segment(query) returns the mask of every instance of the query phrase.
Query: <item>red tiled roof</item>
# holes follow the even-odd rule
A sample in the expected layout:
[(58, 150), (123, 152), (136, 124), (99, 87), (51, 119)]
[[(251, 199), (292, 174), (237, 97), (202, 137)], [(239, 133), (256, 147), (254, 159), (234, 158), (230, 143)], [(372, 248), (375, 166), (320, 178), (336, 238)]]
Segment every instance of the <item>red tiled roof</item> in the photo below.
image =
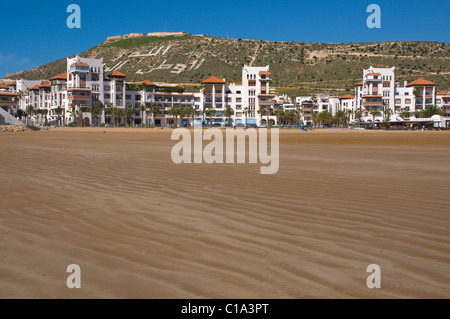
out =
[(381, 76), (381, 73), (369, 73), (367, 74), (365, 75), (367, 76)]
[(355, 97), (351, 95), (343, 95), (345, 96), (341, 96), (340, 99), (354, 99)]
[(15, 81), (9, 84), (7, 85), (12, 86), (17, 86), (17, 82)]
[(202, 84), (225, 84), (226, 82), (214, 76), (211, 77), (203, 81)]
[(420, 78), (406, 85), (406, 87), (417, 86), (433, 86), (437, 85), (433, 82), (426, 80), (422, 78)]
[(259, 94), (258, 97), (274, 97), (277, 95), (273, 94)]
[(150, 81), (147, 80), (143, 81), (137, 85), (143, 85), (152, 86), (156, 86), (156, 84)]
[(356, 84), (354, 85), (357, 86), (363, 86), (364, 82), (365, 81), (362, 81)]
[(118, 78), (123, 77), (127, 77), (125, 74), (118, 71), (115, 71), (108, 76), (110, 77), (120, 77)]
[(28, 90), (39, 90), (40, 85), (37, 85), (33, 87)]
[(442, 92), (437, 93), (437, 95), (450, 95), (450, 94), (444, 91), (440, 91)]
[(67, 80), (67, 73), (63, 73), (61, 74), (60, 74), (54, 77), (50, 78), (50, 80)]
[(85, 66), (89, 67), (89, 64), (80, 62), (76, 62), (70, 65), (71, 66)]
[(269, 71), (263, 71), (259, 72), (259, 75), (271, 75), (273, 74)]
[(9, 87), (4, 84), (0, 84), (0, 89), (9, 89)]
[(51, 88), (51, 86), (50, 82), (45, 82), (47, 83), (44, 83), (38, 86), (38, 88)]

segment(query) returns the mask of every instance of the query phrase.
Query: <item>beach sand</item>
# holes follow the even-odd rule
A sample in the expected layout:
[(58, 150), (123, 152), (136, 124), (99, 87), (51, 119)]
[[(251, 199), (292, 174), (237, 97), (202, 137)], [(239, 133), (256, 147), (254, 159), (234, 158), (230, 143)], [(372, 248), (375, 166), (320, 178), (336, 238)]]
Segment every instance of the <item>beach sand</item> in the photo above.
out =
[[(280, 133), (280, 167), (277, 175), (260, 175), (260, 164), (222, 165), (191, 164), (175, 165), (171, 160), (172, 141), (169, 130), (94, 128), (86, 129), (61, 128), (38, 132), (0, 133), (0, 183), (1, 187), (0, 234), (0, 298), (450, 298), (450, 132), (290, 131)], [(70, 263), (81, 266), (82, 289), (67, 289), (67, 267)], [(381, 289), (369, 289), (366, 284), (370, 263), (381, 266)]]

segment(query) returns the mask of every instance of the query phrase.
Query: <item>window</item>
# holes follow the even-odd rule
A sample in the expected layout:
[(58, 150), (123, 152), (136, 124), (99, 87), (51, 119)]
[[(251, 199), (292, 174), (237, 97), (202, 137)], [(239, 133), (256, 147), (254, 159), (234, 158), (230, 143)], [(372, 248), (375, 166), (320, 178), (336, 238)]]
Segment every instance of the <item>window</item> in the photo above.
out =
[(401, 104), (401, 99), (395, 99), (395, 103), (397, 104)]
[(256, 86), (256, 81), (254, 80), (250, 80), (248, 83), (249, 86)]

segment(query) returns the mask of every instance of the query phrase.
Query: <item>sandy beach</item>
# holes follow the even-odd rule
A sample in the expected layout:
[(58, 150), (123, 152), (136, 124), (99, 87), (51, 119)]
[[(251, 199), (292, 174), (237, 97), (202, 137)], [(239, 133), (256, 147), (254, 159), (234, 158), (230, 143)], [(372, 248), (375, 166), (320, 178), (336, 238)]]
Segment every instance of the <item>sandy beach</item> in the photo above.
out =
[[(280, 133), (280, 167), (277, 175), (260, 175), (260, 164), (176, 165), (171, 160), (172, 141), (170, 130), (113, 128), (60, 128), (38, 132), (0, 133), (0, 180), (1, 190), (0, 231), (0, 298), (322, 298), (450, 298), (450, 132), (322, 131), (307, 132), (287, 131)], [(81, 267), (82, 289), (68, 289), (66, 267), (74, 263)], [(381, 268), (381, 289), (368, 289), (366, 267), (377, 263)]]

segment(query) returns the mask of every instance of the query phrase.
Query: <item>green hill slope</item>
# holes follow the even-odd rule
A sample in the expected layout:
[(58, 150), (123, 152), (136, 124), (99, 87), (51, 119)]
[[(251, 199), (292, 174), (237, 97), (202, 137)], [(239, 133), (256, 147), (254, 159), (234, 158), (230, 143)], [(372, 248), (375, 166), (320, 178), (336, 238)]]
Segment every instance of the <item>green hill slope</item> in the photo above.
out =
[[(229, 82), (241, 82), (241, 70), (243, 65), (263, 66), (270, 65), (274, 80), (272, 86), (277, 87), (279, 91), (292, 95), (320, 92), (328, 92), (336, 94), (353, 90), (353, 84), (362, 80), (362, 69), (370, 66), (379, 67), (396, 67), (396, 80), (401, 83), (423, 77), (437, 83), (438, 89), (446, 90), (450, 88), (450, 44), (430, 42), (392, 42), (345, 44), (304, 43), (298, 42), (274, 42), (254, 40), (228, 39), (201, 36), (188, 35), (181, 37), (143, 37), (119, 40), (114, 42), (105, 42), (80, 54), (80, 56), (88, 58), (103, 58), (108, 70), (118, 70), (128, 75), (128, 81), (140, 81), (146, 79), (156, 82), (191, 83), (198, 83), (212, 75), (224, 77)], [(33, 80), (46, 79), (65, 71), (66, 63), (63, 59), (11, 76), (10, 79), (24, 78)]]

